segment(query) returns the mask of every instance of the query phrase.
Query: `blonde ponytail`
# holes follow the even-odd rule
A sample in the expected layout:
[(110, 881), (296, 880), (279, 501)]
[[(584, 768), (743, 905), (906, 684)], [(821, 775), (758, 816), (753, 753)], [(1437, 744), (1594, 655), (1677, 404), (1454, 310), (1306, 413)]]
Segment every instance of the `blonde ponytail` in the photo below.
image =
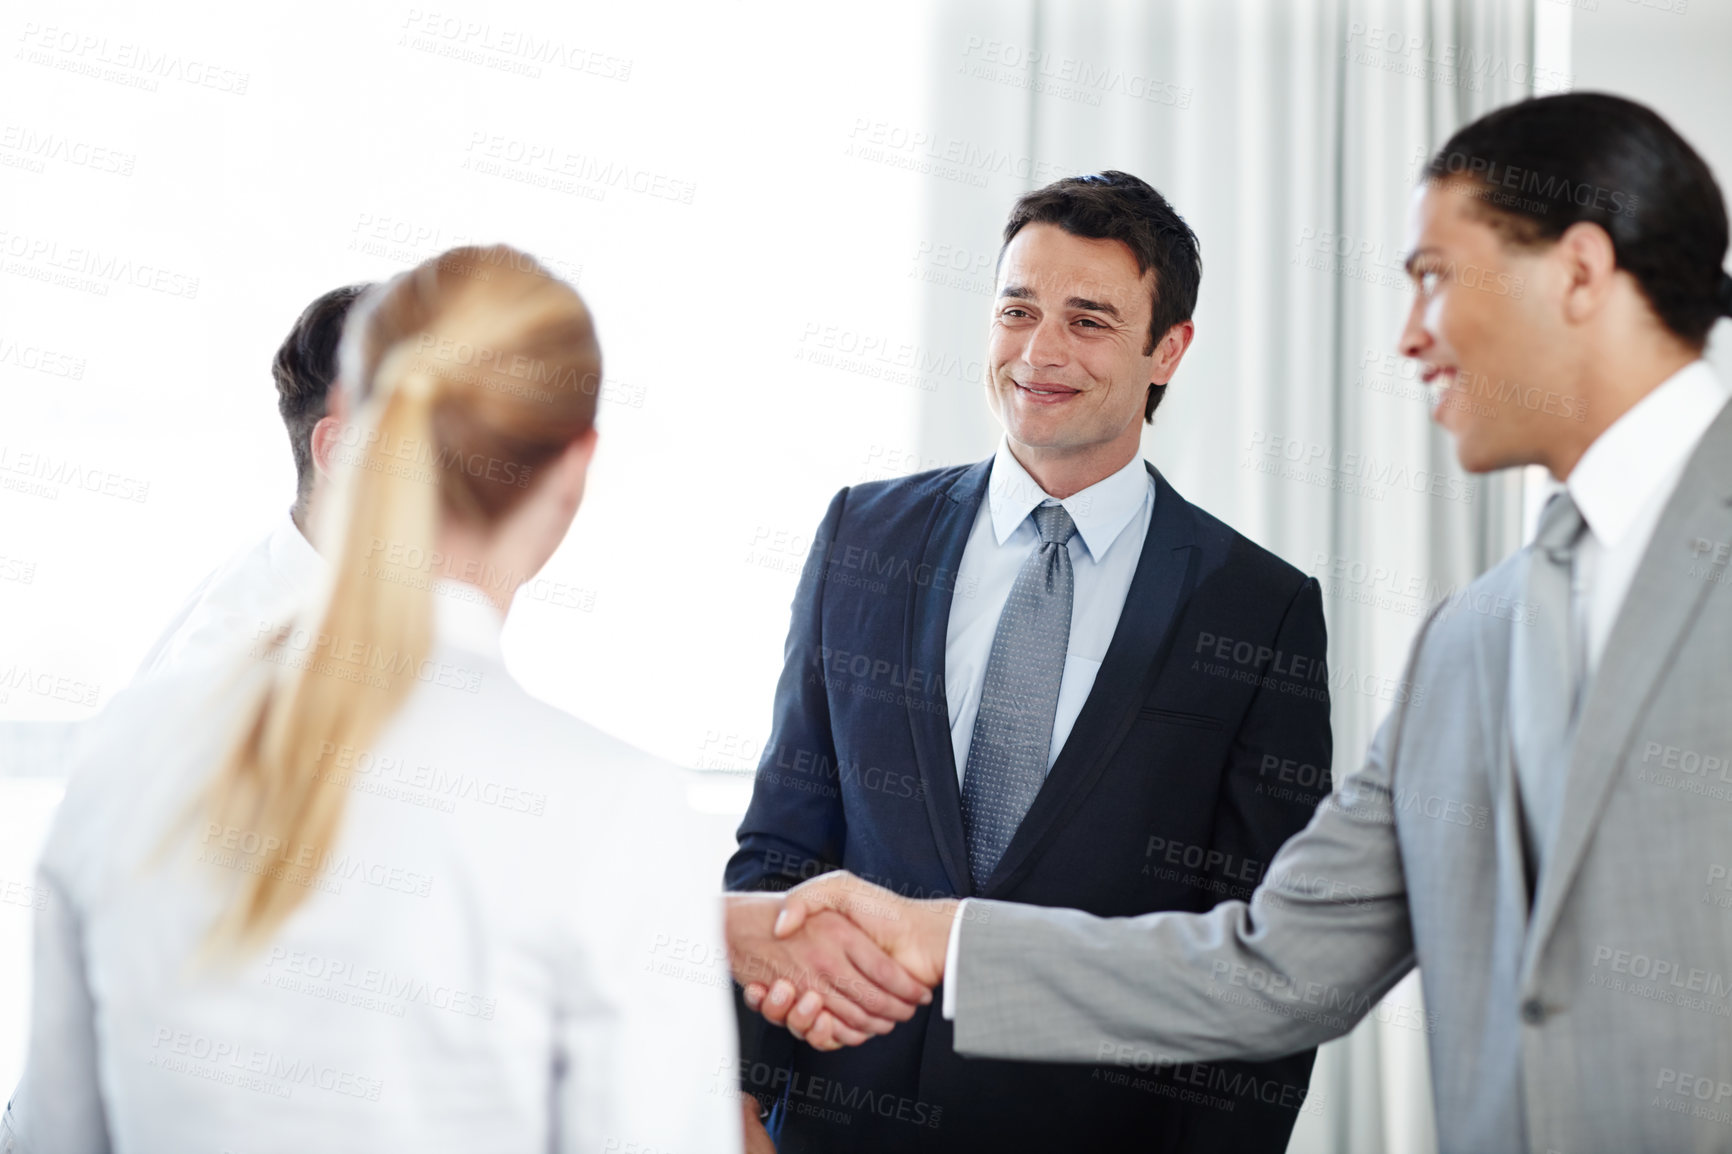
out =
[(307, 896), (339, 837), (348, 789), (325, 781), (335, 751), (363, 749), (405, 699), (432, 645), (432, 601), (426, 583), (385, 581), (370, 558), (385, 545), (427, 557), (435, 549), (439, 498), (436, 472), (406, 468), (393, 447), (429, 445), (439, 380), (399, 353), (381, 365), (372, 421), (363, 420), (362, 448), (348, 477), (347, 499), (335, 502), (336, 523), (324, 527), (332, 578), (325, 596), (310, 610), (304, 635), (314, 639), (296, 668), (285, 666), (269, 688), (251, 726), (207, 790), (207, 818), (225, 831), (238, 829), (234, 844), (255, 846), (235, 900), (228, 905), (207, 942), (217, 952), (246, 953), (265, 943)]
[[(342, 388), (359, 407), (360, 448), (334, 490), (315, 507), (316, 537), (332, 567), (329, 586), (294, 627), (279, 633), (269, 658), (276, 666), (262, 696), (242, 719), (240, 735), (198, 801), (204, 816), (240, 854), (238, 892), (225, 906), (206, 941), (206, 956), (234, 958), (266, 943), (315, 888), (341, 833), (348, 788), (327, 779), (339, 753), (364, 751), (408, 696), (433, 649), (433, 595), (425, 576), (378, 565), (378, 556), (433, 558), (442, 524), (448, 519), (486, 528), (497, 524), (522, 500), (530, 477), (592, 428), (602, 360), (589, 314), (577, 292), (518, 249), (493, 246), (450, 250), (366, 295), (347, 319), (341, 353)], [(295, 636), (313, 639), (310, 648), (294, 650), (286, 642)]]

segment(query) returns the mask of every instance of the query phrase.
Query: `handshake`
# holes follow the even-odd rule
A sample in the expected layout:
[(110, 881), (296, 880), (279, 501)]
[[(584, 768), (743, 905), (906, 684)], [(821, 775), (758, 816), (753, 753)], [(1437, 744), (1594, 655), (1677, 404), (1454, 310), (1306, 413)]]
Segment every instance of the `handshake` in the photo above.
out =
[(821, 1051), (856, 1045), (889, 1031), (932, 1000), (932, 990), (942, 979), (951, 928), (960, 902), (955, 899), (912, 900), (839, 870), (813, 879), (785, 893), (726, 894), (726, 927), (730, 963), (735, 979), (743, 985), (748, 1006)]

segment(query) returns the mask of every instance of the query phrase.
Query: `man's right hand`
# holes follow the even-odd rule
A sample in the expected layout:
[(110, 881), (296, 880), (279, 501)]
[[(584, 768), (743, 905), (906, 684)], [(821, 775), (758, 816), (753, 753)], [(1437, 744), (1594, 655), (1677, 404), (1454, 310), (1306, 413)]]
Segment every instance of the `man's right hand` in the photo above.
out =
[[(839, 913), (818, 911), (809, 919), (802, 913), (803, 933), (787, 926), (784, 933), (773, 929), (783, 907), (781, 894), (728, 894), (726, 900), (728, 946), (733, 975), (747, 987), (747, 1004), (780, 1026), (797, 1004), (816, 1006), (829, 1020), (829, 1026), (810, 1042), (819, 1048), (834, 1049), (842, 1045), (858, 1045), (912, 1017), (917, 1006), (931, 1002), (931, 988), (905, 971), (863, 931)], [(774, 993), (765, 999), (766, 984), (774, 982)]]
[[(795, 935), (814, 918), (824, 918), (838, 912), (861, 929), (911, 976), (925, 987), (936, 986), (942, 977), (951, 927), (960, 903), (954, 899), (910, 900), (841, 870), (804, 882), (787, 893), (773, 932), (780, 938)], [(822, 1000), (807, 992), (796, 1001), (793, 984), (780, 979), (767, 986), (759, 981), (746, 984), (745, 1002), (774, 1024), (782, 1025), (818, 1049), (833, 1049), (839, 1044), (852, 1044), (846, 1025), (827, 1009)]]

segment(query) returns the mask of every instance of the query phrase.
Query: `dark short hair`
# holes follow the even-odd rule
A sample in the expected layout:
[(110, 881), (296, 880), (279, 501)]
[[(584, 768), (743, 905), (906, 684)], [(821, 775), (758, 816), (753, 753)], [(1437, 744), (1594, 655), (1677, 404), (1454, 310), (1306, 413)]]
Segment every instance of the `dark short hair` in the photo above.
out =
[(278, 410), (287, 429), (297, 475), (297, 506), (304, 504), (310, 494), (315, 475), (310, 444), (313, 429), (326, 414), (329, 393), (337, 374), (337, 353), (345, 319), (352, 305), (372, 285), (354, 284), (334, 289), (320, 296), (305, 308), (276, 352), (271, 368), (278, 395)]
[[(1142, 179), (1113, 169), (1099, 173), (1065, 178), (1019, 197), (1005, 226), (1000, 255), (1022, 228), (1033, 223), (1052, 224), (1079, 238), (1120, 240), (1132, 251), (1140, 274), (1155, 273), (1147, 356), (1170, 328), (1192, 318), (1202, 271), (1197, 236), (1160, 193)], [(1149, 422), (1165, 394), (1166, 385), (1150, 384), (1144, 416)]]
[(1424, 178), (1439, 185), (1457, 184), (1475, 200), (1474, 209), (1509, 245), (1535, 247), (1552, 244), (1572, 225), (1585, 221), (1602, 227), (1611, 238), (1617, 267), (1631, 274), (1665, 327), (1689, 346), (1701, 350), (1718, 316), (1732, 312), (1732, 281), (1721, 267), (1728, 245), (1728, 220), (1722, 193), (1706, 163), (1664, 119), (1643, 104), (1605, 93), (1568, 93), (1530, 99), (1495, 110), (1458, 131), (1428, 163)]

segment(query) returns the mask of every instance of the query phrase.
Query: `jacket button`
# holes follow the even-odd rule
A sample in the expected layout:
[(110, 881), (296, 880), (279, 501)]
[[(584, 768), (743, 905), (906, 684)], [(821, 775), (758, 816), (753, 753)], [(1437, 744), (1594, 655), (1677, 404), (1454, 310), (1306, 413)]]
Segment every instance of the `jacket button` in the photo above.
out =
[(1544, 1021), (1546, 1014), (1543, 1004), (1537, 999), (1529, 999), (1522, 1003), (1520, 1010), (1522, 1020), (1528, 1025), (1539, 1025)]

